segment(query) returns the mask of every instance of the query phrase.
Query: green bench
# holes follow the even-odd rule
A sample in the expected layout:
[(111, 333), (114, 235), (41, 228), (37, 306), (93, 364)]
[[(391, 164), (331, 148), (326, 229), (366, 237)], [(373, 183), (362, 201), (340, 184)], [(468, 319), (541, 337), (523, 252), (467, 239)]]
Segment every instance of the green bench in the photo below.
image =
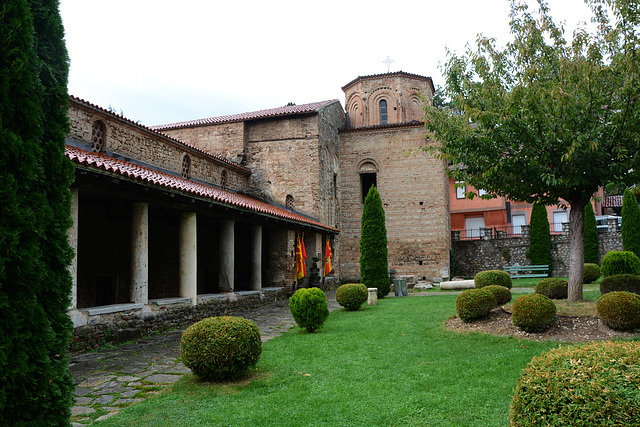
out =
[(504, 271), (508, 272), (511, 276), (511, 278), (544, 278), (548, 276), (549, 266), (547, 265), (516, 265), (512, 266), (505, 266)]

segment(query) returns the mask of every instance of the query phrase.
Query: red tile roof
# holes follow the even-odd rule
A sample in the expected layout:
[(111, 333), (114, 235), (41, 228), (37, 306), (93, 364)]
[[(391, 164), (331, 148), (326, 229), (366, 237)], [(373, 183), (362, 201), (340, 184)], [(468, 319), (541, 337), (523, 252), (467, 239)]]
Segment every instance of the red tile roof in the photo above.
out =
[(174, 190), (193, 196), (207, 198), (221, 205), (227, 205), (242, 210), (256, 213), (337, 233), (339, 230), (303, 216), (241, 194), (234, 193), (211, 186), (194, 182), (184, 178), (175, 176), (107, 156), (106, 154), (90, 152), (79, 148), (67, 145), (65, 149), (65, 155), (75, 163), (89, 169), (99, 169), (162, 188)]
[(214, 155), (201, 149), (169, 136), (155, 130), (154, 129), (133, 121), (123, 116), (110, 111), (82, 99), (73, 96), (69, 96), (70, 102), (77, 104), (82, 105), (91, 109), (97, 110), (118, 120), (134, 126), (157, 137), (159, 137), (174, 144), (182, 146), (189, 150), (193, 151), (239, 170), (245, 173), (251, 173), (250, 169), (232, 162), (226, 158)]
[(165, 130), (225, 123), (281, 116), (315, 113), (321, 108), (332, 103), (340, 101), (335, 99), (325, 101), (299, 105), (286, 106), (282, 107), (243, 113), (232, 115), (228, 115), (175, 123), (162, 125), (152, 126), (151, 129), (160, 131)]

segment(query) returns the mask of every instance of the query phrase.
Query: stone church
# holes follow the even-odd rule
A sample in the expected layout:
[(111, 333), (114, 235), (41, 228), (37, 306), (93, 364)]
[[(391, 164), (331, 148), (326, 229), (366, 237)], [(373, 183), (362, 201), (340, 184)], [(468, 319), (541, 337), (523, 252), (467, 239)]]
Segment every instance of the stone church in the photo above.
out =
[(71, 128), (65, 151), (76, 167), (72, 211), (74, 225), (68, 235), (77, 255), (71, 268), (74, 284), (70, 314), (76, 327), (76, 336), (89, 336), (107, 328), (125, 333), (173, 326), (225, 311), (229, 304), (256, 305), (286, 296), (294, 285), (295, 240), (299, 236), (305, 241), (307, 273), (302, 286), (321, 268), (327, 238), (332, 246), (334, 271), (325, 280), (352, 282), (359, 281), (359, 233), (364, 197), (371, 185), (377, 185), (385, 208), (390, 269), (397, 275), (414, 275), (420, 278), (449, 277), (450, 231), (448, 183), (444, 164), (420, 148), (426, 145), (422, 103), (431, 101), (434, 90), (431, 78), (403, 72), (358, 77), (344, 86), (345, 108), (338, 99), (149, 127), (140, 124), (78, 98), (71, 97), (69, 113)]

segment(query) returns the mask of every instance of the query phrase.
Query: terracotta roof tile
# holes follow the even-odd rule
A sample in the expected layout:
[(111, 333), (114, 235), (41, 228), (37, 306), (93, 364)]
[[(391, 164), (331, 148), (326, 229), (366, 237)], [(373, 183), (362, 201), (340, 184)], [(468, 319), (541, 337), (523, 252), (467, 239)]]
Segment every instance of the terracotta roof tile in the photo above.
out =
[(65, 155), (76, 164), (99, 169), (157, 186), (182, 192), (189, 195), (194, 195), (210, 199), (220, 204), (225, 204), (239, 209), (269, 216), (334, 232), (339, 232), (336, 228), (331, 227), (306, 217), (253, 198), (182, 178), (110, 157), (102, 153), (91, 152), (67, 145), (65, 149)]
[(226, 158), (212, 154), (201, 149), (169, 136), (157, 131), (152, 128), (133, 121), (123, 116), (110, 111), (82, 99), (73, 96), (69, 96), (70, 101), (83, 105), (92, 109), (98, 110), (103, 113), (113, 117), (121, 121), (128, 123), (145, 131), (151, 133), (171, 142), (178, 145), (181, 145), (190, 150), (198, 152), (200, 154), (226, 164), (234, 168), (241, 170), (246, 173), (250, 173), (250, 169), (232, 162)]
[(256, 119), (292, 115), (313, 113), (325, 106), (335, 102), (340, 102), (335, 99), (320, 102), (298, 105), (287, 106), (251, 112), (207, 118), (162, 125), (152, 126), (151, 129), (160, 131), (165, 130), (208, 125), (242, 121)]

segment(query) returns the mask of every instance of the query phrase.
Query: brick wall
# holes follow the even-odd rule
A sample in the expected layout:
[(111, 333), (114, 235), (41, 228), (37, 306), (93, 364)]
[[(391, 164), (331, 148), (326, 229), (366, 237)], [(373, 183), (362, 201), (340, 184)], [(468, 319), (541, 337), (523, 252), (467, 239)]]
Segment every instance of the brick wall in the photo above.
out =
[(422, 124), (340, 132), (340, 163), (341, 167), (340, 190), (341, 213), (340, 217), (341, 241), (340, 245), (341, 279), (359, 281), (359, 250), (360, 224), (362, 213), (362, 190), (359, 170), (364, 163), (375, 164), (377, 168), (377, 185), (381, 196), (386, 217), (389, 268), (396, 270), (396, 274), (431, 278), (437, 276), (448, 276), (450, 240), (447, 181), (444, 162), (435, 158), (419, 148), (426, 144), (424, 128)]

